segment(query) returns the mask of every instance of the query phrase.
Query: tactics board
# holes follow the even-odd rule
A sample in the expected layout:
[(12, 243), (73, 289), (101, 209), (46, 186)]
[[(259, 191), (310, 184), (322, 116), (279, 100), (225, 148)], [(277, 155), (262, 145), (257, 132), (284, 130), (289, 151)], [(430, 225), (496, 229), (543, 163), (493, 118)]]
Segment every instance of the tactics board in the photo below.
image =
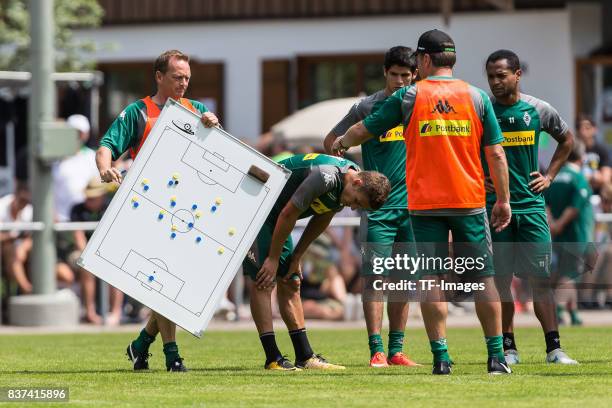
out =
[(218, 303), (231, 282), (291, 173), (219, 128), (204, 128), (199, 117), (173, 100), (169, 99), (79, 260), (80, 266), (199, 337), (211, 318)]

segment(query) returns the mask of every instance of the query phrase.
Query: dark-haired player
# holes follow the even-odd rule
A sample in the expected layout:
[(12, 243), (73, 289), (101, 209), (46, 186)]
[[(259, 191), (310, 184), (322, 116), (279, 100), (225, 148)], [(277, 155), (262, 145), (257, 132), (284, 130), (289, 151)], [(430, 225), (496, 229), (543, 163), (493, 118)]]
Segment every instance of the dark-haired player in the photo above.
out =
[[(360, 228), (363, 250), (372, 252), (363, 258), (362, 272), (367, 280), (380, 279), (379, 275), (374, 275), (369, 261), (373, 256), (382, 257), (391, 257), (394, 243), (415, 242), (407, 208), (407, 200), (405, 178), (405, 158), (406, 152), (403, 134), (404, 128), (399, 122), (396, 127), (362, 144), (362, 152), (365, 170), (378, 170), (389, 178), (391, 185), (391, 191), (388, 199), (381, 209), (369, 212), (363, 216)], [(384, 302), (373, 294), (366, 294), (363, 299), (363, 306), (369, 343), (371, 367), (386, 367), (390, 365), (413, 366), (417, 365), (403, 353), (404, 332), (408, 313), (408, 303), (403, 299), (388, 302), (387, 309), (389, 321), (388, 355), (385, 355), (381, 333), (384, 308)], [(332, 130), (325, 139), (326, 150), (331, 153), (331, 147), (335, 139), (345, 133), (349, 128), (377, 110), (393, 92), (411, 84), (415, 79), (417, 71), (415, 54), (409, 47), (397, 46), (388, 50), (385, 54), (383, 72), (385, 80), (385, 88), (363, 99), (354, 105), (347, 114)], [(390, 276), (386, 270), (383, 276)]]
[[(493, 95), (493, 107), (504, 137), (503, 146), (507, 157), (509, 172), (510, 200), (512, 212), (511, 222), (508, 228), (500, 232), (491, 229), (492, 238), (495, 245), (494, 255), (497, 287), (502, 300), (502, 322), (505, 358), (508, 364), (520, 363), (513, 330), (514, 304), (510, 287), (514, 275), (527, 278), (533, 291), (534, 311), (543, 329), (546, 343), (546, 362), (564, 364), (578, 364), (561, 349), (553, 294), (550, 278), (551, 250), (551, 238), (546, 213), (543, 193), (550, 185), (571, 152), (573, 141), (573, 136), (567, 125), (552, 106), (546, 102), (520, 92), (519, 85), (522, 73), (518, 56), (510, 50), (498, 50), (490, 55), (485, 63), (489, 86)], [(538, 169), (538, 146), (542, 130), (551, 135), (558, 143), (546, 174), (541, 174)], [(487, 187), (487, 204), (489, 212), (496, 200), (496, 195), (488, 178)]]

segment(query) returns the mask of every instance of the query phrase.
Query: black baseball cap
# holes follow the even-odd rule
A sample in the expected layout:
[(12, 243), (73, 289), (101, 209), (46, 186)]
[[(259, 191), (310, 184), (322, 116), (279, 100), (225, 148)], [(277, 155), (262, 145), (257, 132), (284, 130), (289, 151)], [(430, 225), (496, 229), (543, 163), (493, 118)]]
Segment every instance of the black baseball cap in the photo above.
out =
[(417, 46), (417, 53), (426, 54), (444, 52), (455, 52), (455, 45), (451, 37), (447, 34), (439, 30), (435, 29), (423, 33), (419, 38)]

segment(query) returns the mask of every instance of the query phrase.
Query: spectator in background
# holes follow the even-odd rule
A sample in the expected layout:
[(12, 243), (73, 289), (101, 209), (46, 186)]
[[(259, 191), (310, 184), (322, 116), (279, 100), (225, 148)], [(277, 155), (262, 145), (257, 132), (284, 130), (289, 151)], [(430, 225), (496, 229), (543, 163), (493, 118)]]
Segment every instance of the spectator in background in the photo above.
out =
[(344, 303), (347, 295), (344, 281), (337, 267), (331, 259), (331, 240), (326, 234), (322, 234), (311, 244), (303, 258), (302, 267), (303, 280), (300, 291), (305, 319), (340, 320), (344, 317)]
[(607, 146), (597, 140), (597, 136), (598, 130), (595, 123), (591, 117), (581, 113), (576, 120), (578, 138), (584, 143), (586, 150), (583, 162), (583, 172), (590, 184), (594, 193), (598, 195), (602, 186), (612, 181), (612, 174)]
[[(0, 239), (2, 247), (2, 258), (5, 262), (8, 278), (12, 281), (16, 282), (21, 293), (28, 294), (32, 292), (32, 285), (29, 280), (26, 273), (26, 268), (27, 254), (31, 248), (31, 242), (30, 233), (19, 231), (8, 231), (0, 233)], [(26, 182), (17, 180), (14, 194), (8, 194), (0, 199), (0, 222), (32, 222), (32, 217), (31, 195)]]
[[(79, 230), (74, 232), (75, 250), (69, 258), (71, 266), (79, 271), (82, 294), (86, 314), (85, 317), (87, 321), (96, 324), (101, 324), (102, 320), (95, 307), (96, 279), (92, 274), (76, 265), (76, 261), (81, 255), (94, 231), (87, 231)], [(70, 221), (77, 222), (85, 222), (100, 221), (108, 205), (107, 187), (101, 181), (98, 175), (92, 177), (84, 190), (85, 201), (72, 207), (70, 214)], [(121, 317), (123, 298), (123, 293), (111, 286), (109, 291), (111, 308), (109, 316), (106, 323), (110, 325), (119, 325)]]
[[(587, 309), (599, 309), (601, 306), (601, 301), (605, 302), (605, 306), (612, 308), (612, 227), (610, 223), (598, 223), (595, 232), (595, 238), (594, 240), (601, 252), (594, 269), (592, 273), (584, 274), (582, 281), (585, 287), (580, 291), (579, 304), (580, 308)], [(608, 183), (603, 186), (600, 191), (601, 203), (600, 209), (603, 214), (612, 214), (612, 183)], [(602, 288), (599, 292), (595, 287)]]
[(70, 219), (70, 211), (75, 204), (85, 201), (84, 191), (90, 180), (94, 177), (98, 176), (98, 172), (95, 162), (95, 151), (87, 146), (90, 133), (90, 123), (86, 116), (78, 114), (67, 117), (67, 123), (79, 132), (80, 145), (79, 149), (75, 154), (60, 161), (54, 164), (53, 169), (53, 184), (55, 208), (56, 214), (58, 221), (65, 222)]
[(557, 287), (556, 299), (558, 306), (557, 312), (559, 324), (563, 323), (563, 309), (565, 308), (570, 315), (572, 325), (578, 325), (582, 323), (577, 312), (577, 295), (575, 282), (585, 270), (585, 257), (587, 250), (587, 245), (592, 239), (594, 216), (590, 201), (592, 192), (587, 180), (580, 170), (584, 159), (585, 147), (581, 142), (576, 142), (566, 162), (548, 189), (544, 193), (550, 216), (550, 231), (554, 244), (553, 248), (556, 259), (556, 267), (553, 271), (553, 280)]
[[(0, 240), (2, 243), (2, 253), (7, 269), (9, 279), (17, 283), (20, 293), (25, 294), (31, 293), (33, 288), (27, 273), (27, 265), (30, 252), (33, 244), (31, 234), (28, 232), (18, 231), (0, 232)], [(0, 222), (31, 222), (33, 218), (32, 207), (30, 203), (31, 199), (31, 194), (26, 181), (17, 180), (16, 184), (15, 193), (6, 195), (0, 199)], [(57, 277), (60, 282), (69, 284), (75, 279), (71, 270), (65, 263), (57, 263)]]

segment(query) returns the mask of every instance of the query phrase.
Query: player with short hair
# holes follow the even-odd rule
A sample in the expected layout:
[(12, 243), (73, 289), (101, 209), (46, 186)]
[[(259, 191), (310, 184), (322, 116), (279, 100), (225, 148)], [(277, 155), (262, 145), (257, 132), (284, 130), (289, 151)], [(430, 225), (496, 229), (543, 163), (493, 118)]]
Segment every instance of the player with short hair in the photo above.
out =
[[(334, 215), (346, 205), (354, 209), (378, 209), (383, 205), (390, 191), (390, 184), (385, 176), (377, 172), (363, 171), (354, 163), (348, 160), (322, 154), (313, 153), (293, 156), (278, 162), (293, 172), (273, 207), (243, 263), (244, 274), (250, 276), (254, 283), (251, 290), (251, 310), (266, 357), (265, 369), (291, 371), (298, 369), (344, 369), (345, 367), (328, 363), (322, 356), (313, 352), (306, 334), (300, 291), (301, 271), (299, 262), (311, 242), (325, 231)], [(278, 303), (281, 315), (288, 329), (295, 352), (296, 359), (294, 365), (280, 352), (275, 339), (272, 315), (271, 296), (273, 287), (277, 286)], [(290, 234), (298, 219), (311, 217), (295, 249)]]
[[(362, 271), (367, 281), (381, 278), (373, 273), (371, 261), (375, 257), (388, 257), (392, 255), (394, 243), (415, 242), (407, 208), (407, 200), (405, 178), (405, 159), (406, 153), (403, 134), (403, 126), (400, 122), (397, 127), (369, 140), (362, 144), (362, 152), (365, 169), (379, 171), (387, 176), (391, 184), (389, 198), (379, 210), (367, 212), (362, 218), (360, 228), (363, 251), (368, 251), (368, 255), (362, 256)], [(384, 304), (378, 293), (369, 294), (374, 300), (363, 297), (363, 307), (366, 324), (370, 354), (370, 367), (385, 367), (391, 365), (414, 366), (418, 365), (403, 353), (404, 334), (408, 313), (408, 303), (404, 298), (393, 301), (390, 297), (387, 306), (389, 325), (388, 356), (385, 355), (383, 341), (381, 335)], [(325, 139), (325, 148), (329, 153), (335, 139), (345, 133), (353, 125), (379, 109), (388, 97), (394, 92), (412, 83), (417, 73), (416, 58), (411, 48), (396, 45), (385, 53), (383, 72), (385, 80), (385, 88), (357, 102), (346, 115), (332, 130)], [(385, 269), (384, 276), (389, 277), (389, 272)]]
[[(345, 135), (336, 139), (332, 148), (333, 152), (342, 155), (347, 148), (357, 145), (402, 123), (406, 148), (406, 179), (410, 217), (418, 253), (435, 260), (448, 257), (448, 235), (452, 231), (455, 256), (474, 260), (462, 276), (483, 287), (474, 293), (477, 313), (483, 329), (488, 353), (487, 369), (490, 374), (508, 374), (512, 372), (505, 363), (502, 344), (501, 308), (493, 277), (494, 271), (491, 259), (491, 243), (485, 205), (484, 175), (480, 156), (482, 148), (491, 169), (498, 198), (492, 211), (491, 223), (496, 230), (501, 230), (509, 224), (511, 213), (509, 202), (508, 175), (504, 152), (500, 144), (503, 139), (489, 99), (485, 92), (453, 77), (453, 67), (456, 61), (455, 43), (447, 34), (438, 30), (430, 30), (419, 37), (417, 49), (417, 64), (421, 81), (397, 91), (374, 113), (350, 128)], [(446, 338), (447, 305), (441, 289), (440, 278), (447, 271), (437, 261), (435, 265), (422, 268), (420, 276), (439, 285), (435, 289), (424, 292), (425, 298), (421, 308), (434, 359), (432, 373), (438, 375), (450, 375), (452, 362), (448, 353)]]
[[(547, 219), (543, 192), (549, 187), (570, 153), (573, 142), (573, 135), (566, 123), (549, 103), (520, 92), (521, 69), (519, 58), (513, 51), (501, 49), (491, 54), (485, 64), (489, 86), (493, 94), (492, 105), (504, 137), (502, 144), (507, 157), (509, 172), (510, 200), (512, 215), (509, 227), (501, 232), (490, 231), (495, 244), (494, 255), (497, 288), (502, 299), (502, 325), (504, 340), (504, 352), (508, 364), (516, 364), (520, 362), (514, 335), (514, 302), (510, 286), (514, 275), (528, 279), (533, 293), (534, 310), (544, 332), (547, 356), (546, 361), (550, 363), (577, 364), (561, 348), (558, 324), (555, 313), (555, 305), (550, 276), (551, 252), (551, 236)], [(545, 175), (539, 172), (538, 147), (542, 131), (551, 135), (558, 143)], [(496, 200), (495, 190), (487, 178), (487, 207), (490, 212)], [(488, 178), (488, 169), (485, 165), (485, 173)]]
[[(105, 182), (122, 182), (121, 172), (111, 164), (118, 159), (127, 151), (135, 158), (159, 116), (168, 98), (175, 99), (192, 112), (202, 114), (201, 120), (205, 127), (212, 127), (219, 124), (217, 117), (200, 102), (184, 98), (191, 76), (188, 56), (177, 50), (170, 50), (161, 54), (155, 61), (154, 72), (157, 90), (153, 96), (148, 96), (129, 105), (120, 113), (101, 140), (96, 156), (96, 162), (101, 178)], [(167, 370), (181, 372), (187, 371), (179, 352), (176, 342), (176, 324), (153, 311), (148, 322), (137, 338), (127, 346), (127, 356), (133, 363), (134, 370), (148, 370), (149, 346), (154, 342), (157, 332), (161, 334)]]

